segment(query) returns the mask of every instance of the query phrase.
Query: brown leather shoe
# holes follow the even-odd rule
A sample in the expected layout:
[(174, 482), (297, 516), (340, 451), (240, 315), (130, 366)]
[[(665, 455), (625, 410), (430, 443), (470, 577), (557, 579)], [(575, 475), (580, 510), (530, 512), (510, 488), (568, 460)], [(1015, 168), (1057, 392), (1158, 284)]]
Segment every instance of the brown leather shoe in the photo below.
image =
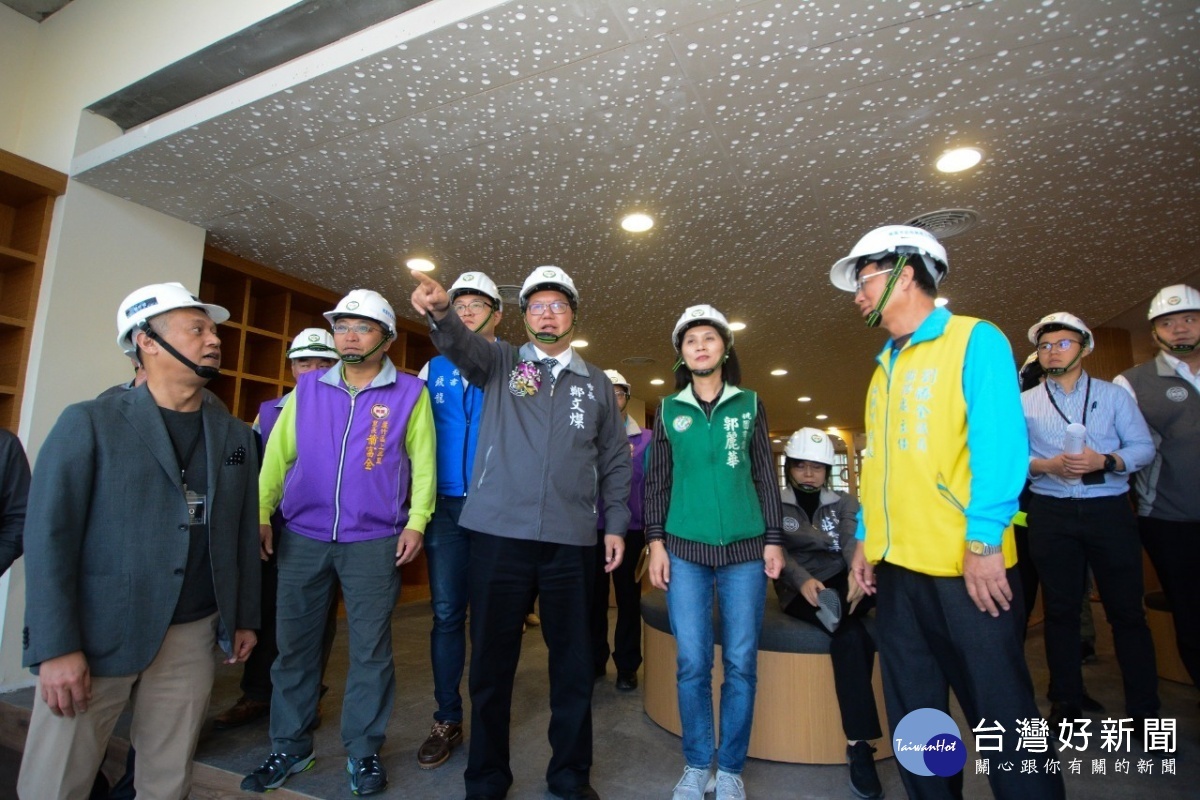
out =
[(435, 722), (428, 737), (419, 749), (417, 754), (418, 766), (422, 769), (434, 769), (447, 761), (453, 749), (461, 744), (463, 740), (463, 728), (461, 723), (441, 722)]
[(221, 730), (239, 727), (258, 720), (269, 714), (270, 710), (270, 703), (251, 699), (244, 695), (233, 706), (214, 718), (214, 728)]

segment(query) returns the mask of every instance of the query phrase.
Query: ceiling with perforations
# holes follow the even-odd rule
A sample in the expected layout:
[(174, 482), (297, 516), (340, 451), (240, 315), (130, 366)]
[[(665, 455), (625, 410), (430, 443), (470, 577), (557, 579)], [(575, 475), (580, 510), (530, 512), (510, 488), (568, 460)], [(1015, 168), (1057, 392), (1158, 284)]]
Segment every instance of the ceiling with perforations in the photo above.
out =
[[(996, 0), (992, 2), (715, 0), (508, 2), (458, 18), (471, 3), (436, 1), (132, 130), (76, 160), (75, 179), (206, 228), (216, 246), (339, 291), (361, 286), (380, 290), (408, 317), (412, 279), (401, 265), (408, 255), (427, 255), (439, 265), (433, 275), (448, 284), (461, 270), (483, 269), (500, 284), (519, 284), (537, 264), (558, 264), (572, 275), (583, 296), (578, 329), (588, 361), (620, 369), (650, 403), (671, 386), (671, 328), (685, 306), (706, 301), (748, 326), (736, 336), (746, 385), (762, 392), (772, 429), (781, 433), (805, 425), (861, 427), (862, 397), (884, 333), (866, 329), (849, 296), (829, 284), (829, 268), (869, 229), (942, 209), (971, 209), (979, 224), (945, 240), (951, 267), (942, 289), (953, 311), (992, 319), (1008, 334), (1022, 360), (1027, 326), (1047, 312), (1066, 309), (1097, 325), (1145, 303), (1158, 287), (1193, 274), (1200, 229), (1200, 9), (1194, 0)], [(979, 147), (985, 160), (973, 170), (947, 175), (933, 169), (936, 156), (959, 145)], [(635, 209), (653, 214), (656, 226), (643, 235), (623, 232), (618, 218)], [(500, 328), (506, 339), (523, 339), (515, 308)], [(621, 364), (631, 356), (653, 359), (649, 365)]]

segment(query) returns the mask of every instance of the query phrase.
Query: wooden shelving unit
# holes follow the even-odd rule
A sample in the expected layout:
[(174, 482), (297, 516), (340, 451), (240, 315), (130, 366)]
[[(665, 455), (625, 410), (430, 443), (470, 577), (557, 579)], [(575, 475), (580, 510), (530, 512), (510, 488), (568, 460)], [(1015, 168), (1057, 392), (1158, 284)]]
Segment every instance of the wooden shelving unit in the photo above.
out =
[[(262, 402), (278, 397), (295, 386), (285, 355), (293, 337), (306, 327), (328, 327), (322, 313), (334, 308), (341, 295), (213, 247), (205, 247), (199, 295), (203, 301), (216, 303), (230, 310), (230, 321), (217, 327), (222, 340), (222, 374), (207, 387), (219, 396), (236, 417), (252, 423)], [(415, 375), (436, 352), (424, 327), (404, 319), (397, 319), (397, 339), (387, 353), (398, 369)], [(417, 560), (401, 568), (401, 603), (430, 597), (427, 565), (423, 552)], [(388, 298), (394, 305), (402, 298)]]
[(36, 310), (55, 199), (66, 191), (67, 177), (63, 174), (0, 149), (0, 425), (16, 433), (28, 362), (34, 317)]
[[(304, 328), (329, 326), (322, 314), (335, 306), (341, 295), (208, 245), (205, 250), (199, 295), (205, 301), (222, 305), (230, 311), (230, 320), (219, 327), (222, 343), (222, 376), (208, 386), (223, 400), (234, 415), (248, 422), (252, 422), (262, 402), (280, 396), (295, 385), (285, 355), (292, 338)], [(387, 353), (398, 368), (415, 375), (426, 362), (436, 354), (425, 329), (401, 318), (397, 323), (397, 340)]]

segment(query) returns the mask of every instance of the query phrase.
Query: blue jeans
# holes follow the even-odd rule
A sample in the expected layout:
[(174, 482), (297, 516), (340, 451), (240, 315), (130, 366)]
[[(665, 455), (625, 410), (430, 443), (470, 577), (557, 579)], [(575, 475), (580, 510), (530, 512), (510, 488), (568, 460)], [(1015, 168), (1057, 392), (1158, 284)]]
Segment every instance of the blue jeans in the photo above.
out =
[[(735, 774), (742, 773), (751, 732), (757, 681), (757, 654), (765, 601), (766, 581), (763, 562), (759, 560), (713, 568), (689, 562), (670, 553), (670, 583), (666, 595), (670, 622), (677, 646), (677, 692), (683, 732), (683, 750), (687, 766), (708, 769), (716, 753), (718, 769)], [(724, 672), (720, 703), (720, 745), (714, 748), (712, 673), (714, 654), (713, 590), (715, 585), (718, 605)]]
[(462, 723), (464, 715), (460, 688), (466, 657), (466, 631), (465, 626), (469, 593), (468, 573), (470, 549), (469, 533), (457, 524), (466, 499), (439, 495), (433, 517), (429, 521), (424, 539), (430, 585), (433, 627), (429, 636), (435, 700), (438, 706), (433, 718), (440, 722)]

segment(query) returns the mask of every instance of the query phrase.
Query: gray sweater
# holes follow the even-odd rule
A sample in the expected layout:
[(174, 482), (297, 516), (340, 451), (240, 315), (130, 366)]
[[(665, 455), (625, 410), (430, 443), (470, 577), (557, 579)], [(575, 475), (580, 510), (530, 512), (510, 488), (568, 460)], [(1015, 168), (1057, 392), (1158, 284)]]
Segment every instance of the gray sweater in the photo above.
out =
[[(630, 519), (628, 504), (631, 475), (629, 445), (610, 381), (601, 370), (586, 362), (576, 352), (553, 386), (542, 368), (532, 344), (517, 347), (502, 341), (491, 342), (467, 329), (453, 312), (438, 322), (429, 317), (432, 341), (470, 383), (484, 389), (484, 405), (470, 487), (460, 521), (463, 527), (502, 537), (583, 546), (596, 545), (597, 503), (603, 497), (606, 534), (624, 535)], [(520, 364), (520, 371), (540, 379), (540, 387), (529, 393), (530, 382), (516, 379)]]

